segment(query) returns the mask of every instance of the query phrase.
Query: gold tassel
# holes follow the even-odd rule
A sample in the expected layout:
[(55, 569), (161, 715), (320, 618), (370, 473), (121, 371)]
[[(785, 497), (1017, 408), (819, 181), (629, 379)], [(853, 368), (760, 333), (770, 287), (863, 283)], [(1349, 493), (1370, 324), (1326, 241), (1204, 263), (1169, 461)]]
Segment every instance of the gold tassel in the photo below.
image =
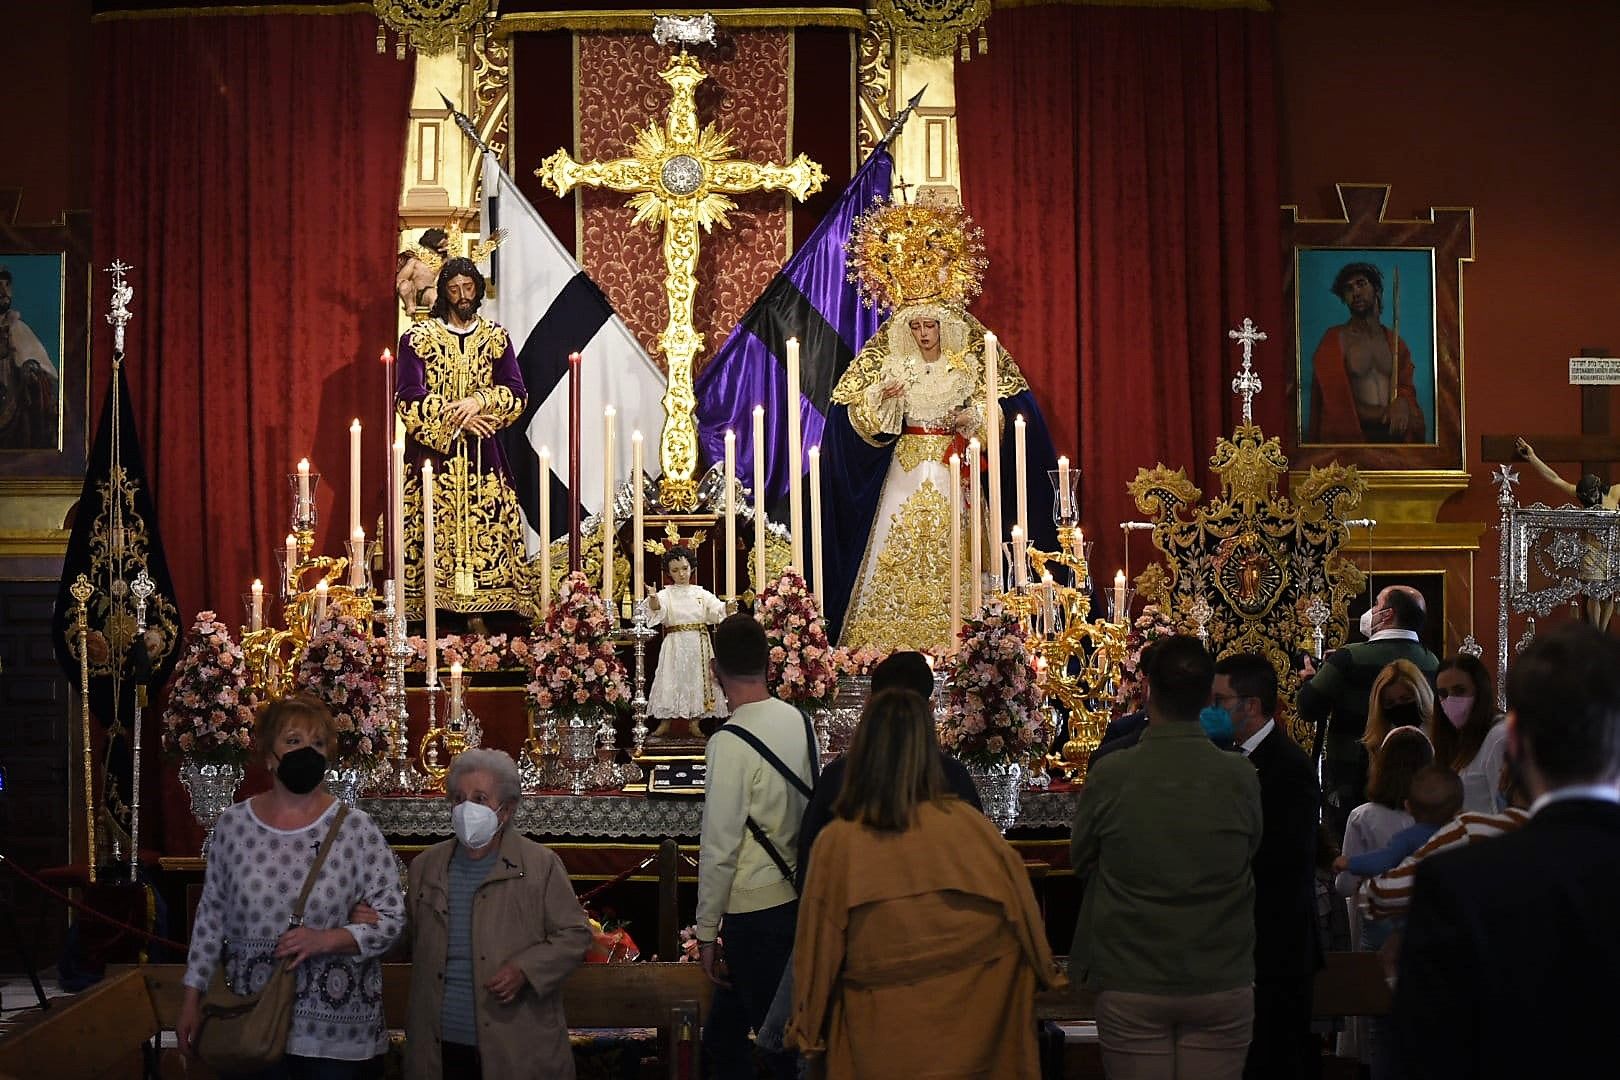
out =
[(979, 30), (978, 39), (978, 53), (985, 56), (988, 52), (988, 38), (986, 29), (981, 26)]
[(387, 48), (387, 31), (384, 24), (379, 23), (376, 39), (376, 49), (378, 54), (382, 55), (386, 54)]

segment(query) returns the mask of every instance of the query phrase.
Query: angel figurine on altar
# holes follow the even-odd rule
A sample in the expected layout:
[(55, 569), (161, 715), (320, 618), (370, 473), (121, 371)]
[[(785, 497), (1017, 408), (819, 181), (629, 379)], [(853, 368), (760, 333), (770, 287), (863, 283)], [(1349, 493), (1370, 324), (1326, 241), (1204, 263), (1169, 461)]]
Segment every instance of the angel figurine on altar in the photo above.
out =
[(648, 701), (648, 715), (660, 720), (727, 716), (726, 703), (709, 667), (712, 654), (709, 629), (727, 616), (726, 604), (706, 589), (691, 582), (695, 557), (689, 549), (673, 545), (663, 555), (662, 564), (672, 583), (657, 591), (647, 588), (648, 625), (662, 625), (666, 629)]

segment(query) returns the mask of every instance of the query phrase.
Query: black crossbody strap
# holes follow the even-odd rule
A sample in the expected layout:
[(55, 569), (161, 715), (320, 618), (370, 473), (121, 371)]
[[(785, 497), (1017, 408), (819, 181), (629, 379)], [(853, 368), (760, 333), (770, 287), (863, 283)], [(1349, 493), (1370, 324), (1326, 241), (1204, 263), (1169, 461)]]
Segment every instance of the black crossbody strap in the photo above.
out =
[[(751, 732), (727, 723), (719, 728), (716, 733), (729, 733), (741, 739), (750, 746), (787, 781), (807, 799), (813, 795), (813, 788), (809, 785), (782, 761), (764, 742)], [(817, 765), (814, 739), (812, 734), (809, 753), (813, 776), (817, 776)], [(807, 734), (811, 734), (808, 719), (806, 717)]]
[(340, 802), (332, 823), (321, 844), (314, 862), (293, 907), (289, 925), (295, 927), (302, 925), (304, 910), (313, 886), (344, 821), (348, 812), (348, 807)]
[[(793, 787), (807, 799), (812, 797), (814, 789), (788, 767), (764, 742), (750, 731), (728, 724), (720, 727), (716, 733), (728, 732), (747, 743)], [(750, 815), (745, 823), (751, 834), (789, 884), (793, 885), (796, 879), (795, 873), (760, 825)], [(819, 763), (815, 738), (809, 717), (805, 714), (804, 718), (808, 748), (808, 753), (813, 781), (819, 780)]]
[[(756, 841), (765, 851), (771, 860), (789, 884), (793, 885), (796, 879), (795, 873), (769, 838), (762, 827), (750, 816), (746, 820), (745, 824)], [(795, 894), (797, 890), (795, 885)]]

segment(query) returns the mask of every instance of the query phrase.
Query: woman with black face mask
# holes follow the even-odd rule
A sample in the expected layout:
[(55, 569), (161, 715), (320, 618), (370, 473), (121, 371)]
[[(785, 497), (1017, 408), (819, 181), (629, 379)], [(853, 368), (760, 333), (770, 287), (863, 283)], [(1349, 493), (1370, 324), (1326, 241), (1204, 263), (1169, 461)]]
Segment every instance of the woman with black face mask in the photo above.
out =
[(1367, 721), (1362, 741), (1370, 759), (1376, 756), (1390, 731), (1403, 726), (1419, 728), (1429, 739), (1437, 761), (1449, 764), (1456, 752), (1457, 732), (1448, 722), (1443, 731), (1436, 732), (1434, 722), (1435, 694), (1428, 680), (1414, 663), (1406, 660), (1396, 660), (1385, 666), (1377, 676), (1370, 692)]
[(228, 985), (240, 995), (258, 992), (281, 963), (300, 970), (285, 1058), (255, 1080), (360, 1080), (378, 1075), (387, 1040), (381, 1009), (381, 958), (403, 930), (404, 904), (395, 861), (380, 830), (365, 813), (352, 809), (344, 816), (309, 896), (301, 925), (289, 926), (293, 904), (315, 862), (317, 851), (337, 819), (338, 801), (323, 788), (328, 750), (338, 744), (331, 711), (317, 698), (299, 695), (271, 702), (257, 720), (253, 741), (273, 779), (271, 789), (232, 806), (220, 819), (210, 846), (205, 882), (192, 933), (181, 1014), (176, 1026), (181, 1048), (193, 1052), (202, 996), (219, 964), (224, 963)]

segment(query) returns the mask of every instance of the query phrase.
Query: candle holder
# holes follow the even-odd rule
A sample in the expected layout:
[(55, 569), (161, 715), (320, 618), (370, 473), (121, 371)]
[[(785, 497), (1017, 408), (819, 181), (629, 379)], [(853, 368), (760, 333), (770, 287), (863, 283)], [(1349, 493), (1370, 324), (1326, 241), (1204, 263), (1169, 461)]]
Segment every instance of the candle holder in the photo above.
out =
[(367, 557), (367, 540), (350, 538), (346, 545), (349, 553), (348, 580), (350, 588), (358, 595), (370, 594), (371, 589), (371, 579), (370, 566)]
[(284, 604), (290, 602), (296, 592), (293, 579), (297, 574), (301, 565), (301, 560), (295, 560), (289, 568), (286, 549), (278, 543), (274, 548), (273, 555), (277, 568), (277, 575), (279, 584), (278, 593)]
[(1063, 482), (1063, 476), (1058, 469), (1047, 469), (1047, 474), (1053, 490), (1053, 523), (1062, 527), (1077, 526), (1079, 521), (1078, 506), (1078, 498), (1079, 468), (1072, 466), (1066, 472), (1066, 486)]
[(240, 594), (243, 607), (243, 626), (244, 632), (253, 632), (263, 629), (267, 619), (266, 603), (269, 598), (261, 592), (260, 598), (259, 625), (255, 626), (254, 621), (254, 594), (249, 591)]
[(318, 520), (318, 513), (316, 509), (316, 495), (321, 474), (312, 471), (307, 474), (308, 500), (301, 499), (300, 486), (302, 474), (296, 472), (287, 474), (291, 496), (292, 508), (290, 519), (290, 529), (299, 539), (302, 551), (309, 551), (309, 545), (305, 540), (303, 534), (308, 533), (312, 542), (313, 532)]
[(1116, 589), (1110, 589), (1108, 593), (1109, 614), (1109, 621), (1121, 625), (1129, 625), (1131, 606), (1134, 600), (1136, 590), (1134, 586), (1127, 584), (1123, 591)]
[[(1006, 582), (1007, 591), (1023, 591), (1029, 587), (1028, 541), (1006, 541), (1001, 544), (1001, 559), (1006, 572), (1000, 580)], [(998, 583), (996, 591), (1000, 591), (1002, 586)]]
[(632, 711), (634, 722), (631, 732), (632, 742), (631, 757), (636, 759), (641, 757), (649, 731), (646, 722), (648, 703), (646, 695), (646, 646), (648, 641), (657, 635), (658, 631), (649, 625), (649, 612), (646, 602), (644, 598), (636, 603), (631, 627), (628, 632), (634, 641), (634, 696), (632, 702)]
[(386, 634), (385, 655), (387, 674), (384, 696), (386, 713), (390, 726), (390, 760), (378, 779), (379, 790), (389, 794), (419, 794), (426, 789), (426, 777), (416, 769), (410, 755), (405, 674), (414, 652), (406, 636), (403, 612), (396, 605), (396, 582), (385, 581), (382, 616)]

